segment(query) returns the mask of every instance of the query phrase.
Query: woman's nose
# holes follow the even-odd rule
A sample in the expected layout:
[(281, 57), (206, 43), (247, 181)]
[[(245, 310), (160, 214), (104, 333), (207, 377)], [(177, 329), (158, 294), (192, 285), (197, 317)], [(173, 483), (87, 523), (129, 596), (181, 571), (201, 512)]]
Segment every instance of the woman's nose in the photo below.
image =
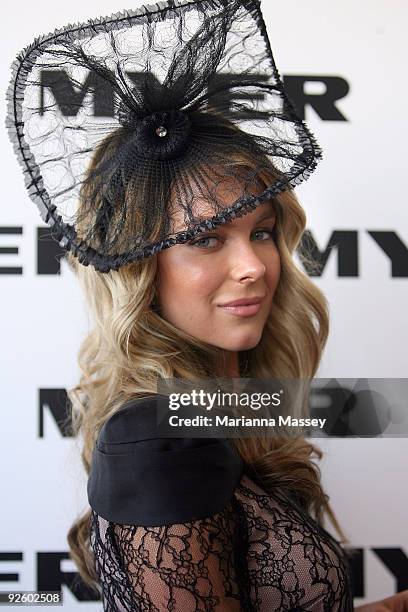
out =
[(237, 241), (235, 247), (231, 251), (231, 267), (234, 280), (241, 281), (247, 278), (255, 280), (264, 277), (266, 270), (266, 266), (260, 258), (256, 251), (255, 246), (256, 242), (252, 241), (251, 242), (242, 240), (243, 241)]

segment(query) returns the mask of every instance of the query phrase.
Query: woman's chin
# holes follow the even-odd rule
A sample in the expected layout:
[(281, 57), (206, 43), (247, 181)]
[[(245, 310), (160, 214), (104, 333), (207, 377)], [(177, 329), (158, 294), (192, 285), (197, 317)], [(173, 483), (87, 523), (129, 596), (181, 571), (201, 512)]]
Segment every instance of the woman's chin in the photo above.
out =
[(241, 351), (250, 350), (254, 348), (259, 344), (262, 334), (263, 333), (258, 333), (250, 336), (246, 335), (245, 337), (235, 338), (230, 338), (224, 343), (217, 342), (216, 345), (225, 350), (234, 352), (235, 351)]

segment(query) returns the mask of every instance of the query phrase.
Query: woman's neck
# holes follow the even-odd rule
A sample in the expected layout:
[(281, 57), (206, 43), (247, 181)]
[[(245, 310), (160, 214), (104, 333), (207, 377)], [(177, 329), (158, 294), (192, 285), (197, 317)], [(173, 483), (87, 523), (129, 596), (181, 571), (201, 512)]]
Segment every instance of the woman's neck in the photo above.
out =
[(240, 378), (239, 359), (239, 355), (238, 351), (225, 351), (223, 357), (223, 363), (221, 369), (220, 375), (227, 378)]

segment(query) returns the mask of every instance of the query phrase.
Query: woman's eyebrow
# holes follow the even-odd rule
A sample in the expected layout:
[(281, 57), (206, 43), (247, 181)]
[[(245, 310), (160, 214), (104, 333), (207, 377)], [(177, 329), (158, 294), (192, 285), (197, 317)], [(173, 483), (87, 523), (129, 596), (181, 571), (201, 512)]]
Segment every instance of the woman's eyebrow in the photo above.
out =
[(256, 223), (258, 223), (265, 220), (270, 218), (274, 218), (276, 215), (275, 211), (271, 210), (269, 210), (259, 217), (256, 221)]

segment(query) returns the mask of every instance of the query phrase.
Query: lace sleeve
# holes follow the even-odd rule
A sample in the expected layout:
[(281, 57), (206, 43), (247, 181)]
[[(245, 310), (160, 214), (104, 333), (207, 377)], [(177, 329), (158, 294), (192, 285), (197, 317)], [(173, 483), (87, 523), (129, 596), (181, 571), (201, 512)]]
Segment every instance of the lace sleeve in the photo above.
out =
[(164, 611), (183, 612), (240, 611), (243, 596), (239, 590), (249, 582), (240, 575), (246, 568), (246, 555), (241, 549), (247, 524), (234, 494), (242, 474), (243, 463), (230, 441), (221, 439), (160, 439), (156, 432), (156, 406), (154, 398), (144, 398), (115, 413), (102, 427), (95, 445), (87, 490), (92, 513), (91, 540), (105, 611), (113, 612)]
[(186, 612), (237, 612), (243, 610), (241, 604), (246, 595), (239, 590), (245, 582), (240, 575), (242, 568), (240, 553), (241, 538), (239, 520), (231, 501), (224, 510), (208, 518), (156, 527), (114, 524), (93, 513), (92, 518), (92, 544), (95, 555), (96, 567), (100, 580), (105, 611), (132, 612), (140, 611), (159, 612), (165, 611)]

